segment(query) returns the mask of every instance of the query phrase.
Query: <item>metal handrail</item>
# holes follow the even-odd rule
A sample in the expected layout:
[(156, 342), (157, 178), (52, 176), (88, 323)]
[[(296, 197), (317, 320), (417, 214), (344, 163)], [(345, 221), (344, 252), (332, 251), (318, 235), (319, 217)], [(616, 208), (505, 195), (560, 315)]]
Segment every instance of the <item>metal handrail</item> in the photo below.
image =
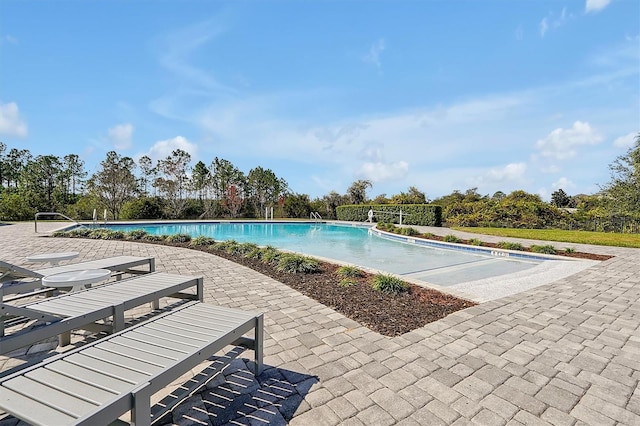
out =
[(76, 220), (72, 219), (65, 215), (61, 213), (57, 212), (39, 212), (35, 214), (35, 220), (34, 218), (35, 226), (35, 232), (38, 233), (37, 227), (38, 221), (38, 217), (43, 216), (60, 216), (66, 219), (75, 223), (75, 224), (79, 224)]
[(318, 212), (311, 212), (310, 215), (310, 219), (312, 220), (321, 221), (322, 219), (322, 218)]

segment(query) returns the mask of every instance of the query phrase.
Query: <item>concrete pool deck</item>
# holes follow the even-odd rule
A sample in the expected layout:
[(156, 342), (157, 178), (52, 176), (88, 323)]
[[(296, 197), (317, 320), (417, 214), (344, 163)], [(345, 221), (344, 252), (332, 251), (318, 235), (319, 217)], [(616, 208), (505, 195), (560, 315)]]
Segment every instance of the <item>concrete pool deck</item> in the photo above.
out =
[[(256, 272), (207, 253), (157, 245), (118, 241), (46, 238), (34, 233), (32, 222), (0, 226), (0, 258), (11, 263), (26, 265), (25, 256), (36, 253), (78, 251), (78, 261), (117, 255), (155, 256), (158, 271), (204, 276), (205, 302), (265, 312), (265, 372), (254, 381), (241, 359), (203, 391), (190, 398), (173, 414), (175, 424), (285, 424), (300, 425), (551, 424), (640, 425), (640, 249), (561, 244), (558, 248), (573, 247), (577, 250), (617, 256), (576, 273), (532, 289), (463, 310), (399, 337), (387, 338), (374, 332), (278, 282)], [(44, 345), (0, 358), (2, 371), (43, 355)], [(443, 228), (429, 228), (430, 233), (456, 234), (467, 239), (467, 235)], [(0, 424), (16, 424), (15, 419), (5, 419)], [(507, 239), (529, 245), (538, 242)]]

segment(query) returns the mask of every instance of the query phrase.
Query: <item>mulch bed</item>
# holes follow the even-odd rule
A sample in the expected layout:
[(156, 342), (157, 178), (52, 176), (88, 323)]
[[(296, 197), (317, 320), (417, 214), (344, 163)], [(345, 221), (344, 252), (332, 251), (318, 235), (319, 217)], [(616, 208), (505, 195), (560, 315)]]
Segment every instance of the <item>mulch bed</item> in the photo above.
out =
[(321, 272), (308, 274), (295, 274), (277, 271), (274, 267), (257, 260), (227, 253), (221, 250), (216, 250), (211, 247), (191, 247), (186, 244), (175, 244), (204, 251), (214, 254), (255, 270), (278, 281), (327, 306), (368, 328), (383, 335), (391, 337), (398, 336), (445, 317), (454, 312), (476, 305), (476, 303), (437, 291), (410, 284), (408, 292), (394, 295), (372, 289), (370, 282), (374, 275), (366, 273), (356, 280), (358, 284), (348, 287), (339, 286), (341, 279), (336, 272), (339, 266), (331, 263), (320, 262)]

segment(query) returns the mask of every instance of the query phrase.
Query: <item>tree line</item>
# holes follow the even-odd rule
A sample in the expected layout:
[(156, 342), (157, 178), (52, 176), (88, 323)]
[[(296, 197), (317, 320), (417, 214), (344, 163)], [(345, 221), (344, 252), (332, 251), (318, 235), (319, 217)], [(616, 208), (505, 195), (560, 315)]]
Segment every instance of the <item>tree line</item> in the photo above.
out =
[(459, 191), (432, 200), (414, 185), (406, 191), (388, 196), (382, 193), (370, 199), (368, 192), (374, 187), (370, 180), (355, 180), (343, 195), (335, 191), (314, 199), (305, 194), (293, 192), (286, 181), (271, 170), (258, 166), (245, 173), (228, 160), (215, 157), (209, 165), (200, 160), (191, 168), (191, 154), (178, 148), (165, 158), (155, 162), (146, 155), (136, 160), (113, 151), (107, 153), (97, 172), (89, 176), (80, 157), (74, 153), (61, 157), (50, 155), (33, 156), (27, 149), (10, 148), (0, 141), (0, 220), (10, 221), (31, 220), (37, 212), (59, 212), (78, 220), (91, 220), (94, 212), (106, 210), (109, 219), (164, 219), (263, 218), (273, 209), (275, 217), (308, 218), (311, 212), (317, 212), (325, 219), (335, 219), (337, 206), (348, 204), (412, 204), (433, 203), (443, 206), (443, 222), (450, 226), (568, 227), (573, 228), (598, 227), (590, 223), (603, 223), (603, 230), (610, 228), (612, 221), (622, 220), (632, 224), (640, 222), (640, 133), (633, 147), (610, 164), (611, 181), (601, 186), (599, 193), (569, 196), (561, 188), (554, 192), (549, 203), (543, 201), (540, 196), (519, 190), (508, 194), (499, 191), (491, 195), (480, 195), (475, 188)]

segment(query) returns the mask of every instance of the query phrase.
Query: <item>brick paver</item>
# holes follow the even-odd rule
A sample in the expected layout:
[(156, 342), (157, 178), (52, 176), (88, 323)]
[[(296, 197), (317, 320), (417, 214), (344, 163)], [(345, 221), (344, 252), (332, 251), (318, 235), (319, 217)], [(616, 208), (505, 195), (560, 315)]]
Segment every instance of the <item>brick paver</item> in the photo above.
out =
[[(174, 424), (291, 424), (295, 425), (446, 424), (640, 424), (640, 250), (563, 244), (557, 246), (617, 256), (567, 278), (511, 296), (478, 305), (396, 338), (384, 338), (280, 283), (251, 270), (203, 252), (133, 242), (46, 238), (45, 233), (35, 234), (31, 223), (0, 226), (0, 259), (26, 267), (25, 256), (39, 252), (80, 251), (79, 261), (124, 254), (156, 257), (157, 270), (204, 276), (205, 302), (265, 312), (265, 372), (255, 380), (247, 371), (248, 354), (174, 411)], [(0, 368), (4, 371), (29, 359), (45, 356), (55, 343), (48, 342), (0, 358)], [(457, 233), (447, 229), (429, 228), (430, 232), (443, 234)], [(525, 245), (543, 242), (512, 239)], [(73, 341), (81, 341), (85, 336), (77, 333)], [(4, 419), (0, 424), (15, 424), (12, 419)], [(470, 235), (458, 233), (464, 239)]]

